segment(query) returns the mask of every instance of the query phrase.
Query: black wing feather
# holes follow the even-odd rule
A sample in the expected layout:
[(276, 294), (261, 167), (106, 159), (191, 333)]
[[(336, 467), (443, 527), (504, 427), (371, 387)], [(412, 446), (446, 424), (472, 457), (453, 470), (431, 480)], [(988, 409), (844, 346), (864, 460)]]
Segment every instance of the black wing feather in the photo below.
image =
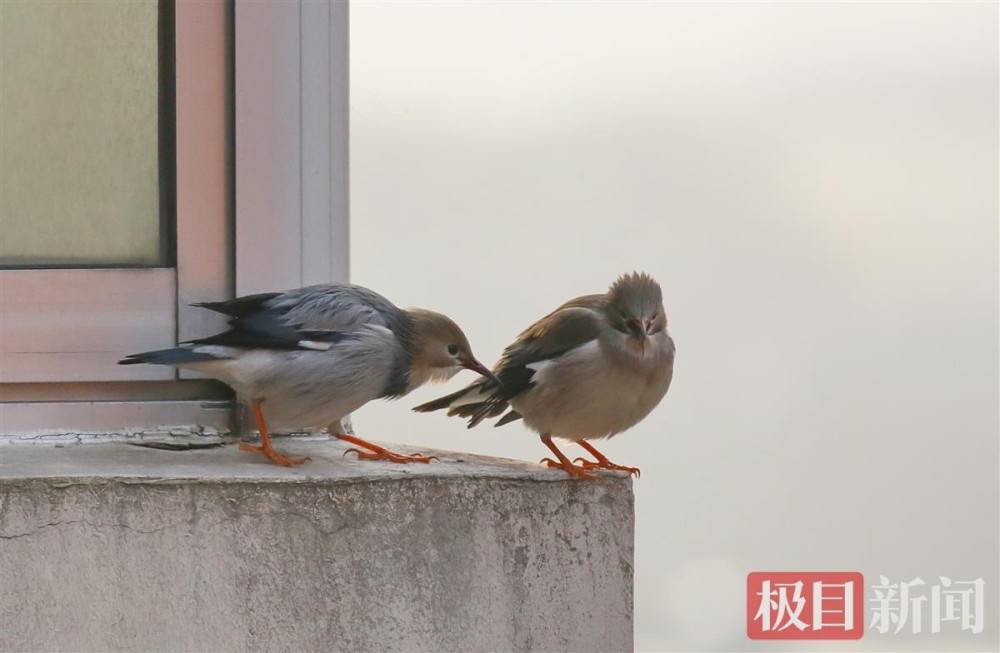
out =
[[(426, 412), (448, 407), (448, 415), (469, 418), (468, 427), (472, 428), (485, 419), (501, 416), (508, 408), (510, 399), (532, 388), (535, 371), (528, 366), (538, 362), (554, 359), (598, 337), (604, 323), (600, 313), (594, 309), (599, 307), (600, 296), (587, 296), (572, 300), (526, 329), (513, 344), (507, 347), (493, 371), (500, 381), (500, 386), (488, 379), (482, 379), (455, 393), (416, 407), (415, 411)], [(451, 405), (472, 392), (488, 394), (483, 401)], [(521, 417), (515, 410), (501, 419), (497, 426), (511, 422)]]
[(578, 304), (564, 306), (540, 320), (523, 332), (515, 343), (506, 349), (495, 371), (502, 384), (495, 392), (495, 396), (502, 401), (506, 401), (530, 388), (535, 371), (527, 366), (543, 361), (554, 359), (598, 337), (601, 327), (601, 318), (597, 312)]
[(236, 318), (245, 317), (264, 309), (267, 302), (282, 295), (284, 293), (273, 292), (271, 293), (261, 293), (218, 302), (204, 302), (191, 304), (192, 306), (201, 307)]
[(303, 325), (289, 319), (288, 314), (297, 304), (289, 302), (273, 301), (279, 298), (286, 298), (290, 293), (262, 293), (224, 301), (192, 304), (230, 316), (229, 324), (231, 328), (227, 331), (187, 343), (197, 345), (217, 345), (244, 348), (286, 349), (291, 350), (307, 348), (302, 346), (302, 340), (331, 344), (354, 338), (353, 334), (344, 331), (303, 329)]

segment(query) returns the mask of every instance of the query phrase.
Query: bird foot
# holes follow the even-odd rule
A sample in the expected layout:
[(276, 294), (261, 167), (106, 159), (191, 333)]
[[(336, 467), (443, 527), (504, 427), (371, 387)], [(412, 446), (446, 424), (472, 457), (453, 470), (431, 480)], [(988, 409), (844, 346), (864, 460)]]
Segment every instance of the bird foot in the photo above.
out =
[(262, 445), (254, 445), (247, 443), (240, 443), (239, 448), (243, 451), (257, 452), (265, 455), (268, 459), (277, 464), (282, 466), (289, 467), (303, 464), (312, 460), (308, 457), (288, 456), (279, 453), (272, 448)]
[(597, 476), (588, 472), (584, 467), (574, 465), (568, 461), (564, 463), (548, 458), (543, 458), (539, 463), (546, 464), (548, 467), (561, 469), (570, 475), (578, 478), (591, 479), (597, 479)]
[(343, 441), (356, 445), (362, 449), (351, 447), (344, 452), (345, 456), (352, 452), (356, 454), (360, 460), (386, 461), (400, 463), (416, 462), (421, 463), (428, 463), (432, 460), (440, 460), (434, 456), (424, 456), (420, 454), (398, 454), (385, 448), (352, 435), (340, 433), (334, 433), (335, 437)]
[(598, 470), (603, 469), (627, 472), (637, 478), (641, 475), (640, 468), (624, 466), (613, 463), (608, 460), (603, 460), (595, 462), (579, 457), (573, 460), (580, 463), (581, 468), (588, 470)]
[(359, 460), (386, 461), (405, 464), (413, 462), (422, 463), (430, 463), (431, 460), (440, 460), (435, 456), (424, 456), (420, 454), (399, 454), (388, 450), (374, 451), (367, 451), (356, 448), (348, 448), (344, 453), (344, 457), (349, 453), (355, 453)]

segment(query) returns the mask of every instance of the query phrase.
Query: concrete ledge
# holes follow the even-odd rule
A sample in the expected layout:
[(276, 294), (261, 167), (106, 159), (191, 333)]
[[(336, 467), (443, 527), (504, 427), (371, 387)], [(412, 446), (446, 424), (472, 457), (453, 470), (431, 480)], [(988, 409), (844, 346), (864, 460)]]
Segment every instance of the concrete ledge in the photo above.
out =
[(442, 462), (404, 466), (344, 459), (340, 442), (279, 441), (282, 451), (313, 456), (312, 464), (286, 470), (232, 447), (171, 453), (121, 444), (78, 445), (61, 448), (10, 445), (0, 448), (0, 650), (293, 651), (616, 651), (632, 649), (633, 499), (630, 479), (610, 474), (595, 482), (571, 480), (564, 473), (515, 462), (436, 452)]

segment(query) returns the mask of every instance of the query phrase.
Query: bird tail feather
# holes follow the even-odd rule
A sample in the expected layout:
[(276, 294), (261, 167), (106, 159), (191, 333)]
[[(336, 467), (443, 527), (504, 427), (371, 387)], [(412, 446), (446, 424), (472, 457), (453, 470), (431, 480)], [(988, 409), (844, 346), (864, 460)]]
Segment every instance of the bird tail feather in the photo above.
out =
[(219, 357), (207, 353), (196, 351), (189, 348), (179, 347), (175, 348), (144, 352), (130, 355), (117, 362), (121, 365), (148, 364), (171, 365), (175, 366), (191, 363), (215, 360), (219, 360)]
[(517, 420), (523, 417), (520, 413), (514, 410), (511, 410), (493, 425), (494, 427), (498, 427)]
[(440, 410), (446, 408), (452, 408), (453, 404), (461, 405), (460, 400), (466, 397), (468, 394), (477, 389), (475, 383), (455, 392), (423, 404), (417, 406), (412, 409), (416, 412), (430, 412)]
[[(447, 408), (447, 415), (468, 419), (468, 428), (474, 427), (486, 419), (500, 416), (508, 407), (508, 403), (496, 395), (496, 388), (488, 388), (485, 383), (480, 381), (448, 395), (413, 408), (417, 412), (430, 412)], [(506, 422), (517, 418), (505, 418)]]

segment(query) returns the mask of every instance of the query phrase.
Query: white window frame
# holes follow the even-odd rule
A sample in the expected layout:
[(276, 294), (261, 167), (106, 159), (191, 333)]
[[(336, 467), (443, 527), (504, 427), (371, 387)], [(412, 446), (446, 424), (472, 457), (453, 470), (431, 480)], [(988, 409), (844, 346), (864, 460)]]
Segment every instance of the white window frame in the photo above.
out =
[(235, 3), (236, 102), (236, 294), (241, 295), (347, 280), (349, 268), (348, 116), (349, 67), (348, 0), (304, 0), (289, 2), (278, 1)]
[[(0, 434), (17, 435), (72, 429), (76, 432), (113, 432), (196, 424), (226, 428), (232, 412), (187, 396), (207, 392), (198, 382), (177, 383), (174, 379), (198, 376), (156, 366), (118, 366), (120, 356), (207, 335), (224, 327), (223, 319), (190, 303), (324, 282), (348, 280), (348, 3), (344, 0), (311, 0), (235, 3), (213, 0), (175, 4), (177, 160), (177, 268), (77, 270), (7, 270), (0, 273)], [(235, 98), (228, 98), (227, 70), (229, 50), (227, 21), (233, 19), (235, 47)], [(235, 105), (235, 171), (227, 125), (231, 100)], [(235, 226), (230, 222), (232, 177), (235, 181)]]

